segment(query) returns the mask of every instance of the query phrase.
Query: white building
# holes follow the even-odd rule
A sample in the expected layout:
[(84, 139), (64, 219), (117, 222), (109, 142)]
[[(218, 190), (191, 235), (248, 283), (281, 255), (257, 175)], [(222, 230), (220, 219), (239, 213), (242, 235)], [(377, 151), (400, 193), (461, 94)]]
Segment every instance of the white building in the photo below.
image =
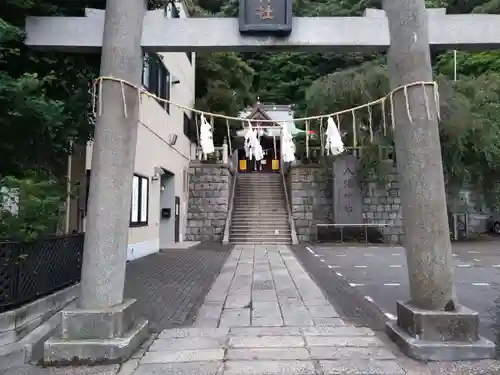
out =
[[(183, 241), (187, 219), (188, 181), (188, 169), (190, 160), (195, 158), (195, 145), (196, 131), (192, 114), (172, 105), (160, 103), (155, 99), (142, 96), (139, 119), (137, 144), (135, 162), (135, 173), (130, 180), (133, 186), (132, 206), (130, 220), (128, 259), (132, 260), (156, 252), (161, 248), (169, 247), (174, 243)], [(143, 82), (145, 88), (159, 97), (190, 108), (194, 108), (195, 96), (195, 62), (194, 53), (163, 53), (152, 55), (145, 59)], [(85, 148), (75, 151), (72, 160), (72, 181), (80, 185), (78, 199), (73, 200), (70, 209), (70, 230), (85, 231), (85, 223), (89, 176), (91, 176), (92, 143)], [(181, 3), (177, 3), (177, 8), (167, 9), (167, 16), (176, 17), (186, 17), (186, 12)]]

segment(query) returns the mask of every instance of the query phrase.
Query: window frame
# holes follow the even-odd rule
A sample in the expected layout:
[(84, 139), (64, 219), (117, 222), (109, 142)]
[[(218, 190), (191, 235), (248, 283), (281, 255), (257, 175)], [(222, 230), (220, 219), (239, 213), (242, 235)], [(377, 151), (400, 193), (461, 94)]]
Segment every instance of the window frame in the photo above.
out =
[[(135, 173), (132, 180), (132, 189), (131, 204), (130, 213), (129, 217), (130, 227), (144, 227), (149, 225), (149, 206), (150, 184), (150, 179), (146, 176)], [(134, 194), (134, 182), (136, 178), (138, 182), (137, 195), (137, 220), (134, 220), (133, 216)], [(145, 202), (146, 203), (145, 218), (142, 217), (143, 211), (143, 205), (144, 201), (143, 196), (143, 182), (145, 182), (146, 191), (146, 195)]]
[[(160, 56), (156, 54), (154, 56), (145, 54), (144, 60), (143, 75), (142, 83), (147, 90), (161, 99), (170, 100), (171, 90), (171, 76), (169, 71), (164, 64)], [(168, 114), (170, 113), (170, 103), (157, 100), (159, 104), (163, 107)]]

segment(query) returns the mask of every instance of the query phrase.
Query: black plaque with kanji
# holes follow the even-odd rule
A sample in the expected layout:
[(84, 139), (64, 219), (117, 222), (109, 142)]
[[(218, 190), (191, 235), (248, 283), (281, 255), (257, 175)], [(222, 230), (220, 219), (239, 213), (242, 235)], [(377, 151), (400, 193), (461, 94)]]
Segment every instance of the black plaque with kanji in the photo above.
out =
[(284, 36), (289, 35), (292, 29), (292, 0), (239, 0), (239, 29), (241, 34), (259, 35), (269, 35)]

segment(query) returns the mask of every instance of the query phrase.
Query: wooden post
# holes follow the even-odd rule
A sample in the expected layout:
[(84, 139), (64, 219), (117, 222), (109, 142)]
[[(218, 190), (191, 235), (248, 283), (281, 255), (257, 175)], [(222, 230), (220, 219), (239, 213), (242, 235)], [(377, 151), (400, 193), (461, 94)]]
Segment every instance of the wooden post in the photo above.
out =
[(306, 137), (306, 158), (309, 159), (309, 121), (307, 120), (305, 121)]

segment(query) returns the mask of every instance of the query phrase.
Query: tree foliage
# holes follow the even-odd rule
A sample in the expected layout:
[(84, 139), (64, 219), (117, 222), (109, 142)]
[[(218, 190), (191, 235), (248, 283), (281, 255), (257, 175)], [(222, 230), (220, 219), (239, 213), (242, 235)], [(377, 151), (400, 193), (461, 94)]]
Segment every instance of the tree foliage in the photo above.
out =
[(12, 177), (6, 177), (0, 181), (2, 187), (0, 190), (0, 239), (11, 239), (28, 241), (33, 240), (41, 236), (46, 236), (56, 233), (61, 224), (61, 220), (63, 216), (60, 211), (63, 206), (66, 192), (64, 185), (57, 180), (46, 176), (40, 176), (33, 175), (20, 179)]
[[(443, 165), (449, 190), (453, 191), (470, 182), (487, 194), (488, 198), (496, 198), (500, 181), (500, 117), (500, 74), (493, 72), (474, 77), (465, 77), (455, 82), (443, 74), (436, 77), (439, 84), (441, 110), (440, 133), (442, 148)], [(330, 113), (360, 105), (384, 96), (389, 90), (386, 66), (373, 62), (361, 66), (330, 74), (314, 82), (307, 91), (306, 98), (308, 109), (314, 113)], [(368, 141), (369, 132), (365, 131), (358, 134), (358, 142), (386, 146), (392, 143), (392, 135), (389, 128), (388, 137), (383, 137), (381, 106), (373, 107), (373, 116), (375, 136), (373, 141)], [(346, 116), (340, 120), (340, 129), (352, 133), (352, 116)], [(367, 124), (367, 114), (360, 110), (355, 118), (361, 123)], [(373, 160), (372, 155), (366, 155), (371, 164)], [(350, 145), (351, 140), (348, 136), (345, 141)], [(391, 114), (387, 113), (385, 117), (389, 118)]]
[[(81, 15), (85, 6), (104, 9), (105, 0), (4, 0), (0, 5), (0, 123), (2, 130), (0, 141), (0, 176), (10, 175), (21, 176), (31, 169), (50, 171), (56, 176), (64, 173), (65, 156), (69, 151), (69, 140), (83, 143), (92, 136), (93, 127), (89, 112), (89, 83), (98, 74), (99, 56), (35, 51), (27, 49), (23, 43), (24, 18), (29, 15)], [(347, 108), (384, 95), (388, 89), (384, 57), (380, 54), (299, 53), (226, 53), (199, 53), (196, 59), (196, 106), (201, 109), (233, 115), (259, 98), (262, 102), (297, 105), (298, 113), (320, 114), (331, 109)], [(459, 52), (457, 60), (458, 83), (449, 82), (454, 73), (453, 52), (436, 55), (436, 72), (442, 75), (442, 97), (451, 97), (443, 101), (442, 113), (447, 113), (441, 127), (445, 165), (451, 182), (474, 177), (484, 185), (493, 184), (494, 179), (488, 178), (487, 169), (496, 171), (495, 159), (497, 150), (495, 121), (497, 96), (496, 84), (500, 68), (498, 52), (469, 53)], [(361, 15), (365, 8), (381, 8), (381, 0), (294, 0), (294, 13), (298, 16), (338, 16)], [(428, 0), (427, 5), (431, 7), (446, 7), (450, 13), (499, 13), (500, 0)], [(236, 16), (238, 2), (234, 0), (185, 0), (191, 17)], [(226, 123), (216, 123), (216, 142), (220, 143), (226, 134)], [(163, 7), (168, 0), (149, 0), (149, 9)], [(473, 174), (480, 171), (482, 177)], [(471, 150), (480, 150), (473, 155)]]
[(2, 127), (2, 136), (0, 140), (0, 152), (2, 156), (0, 163), (0, 175), (11, 174), (21, 176), (28, 170), (34, 169), (62, 171), (65, 159), (64, 155), (69, 152), (69, 140), (87, 140), (93, 131), (89, 117), (89, 83), (98, 69), (99, 56), (87, 55), (75, 55), (31, 50), (24, 46), (24, 34), (23, 30), (25, 17), (29, 15), (75, 15), (81, 13), (83, 6), (77, 2), (21, 0), (9, 0), (0, 3), (0, 123)]

